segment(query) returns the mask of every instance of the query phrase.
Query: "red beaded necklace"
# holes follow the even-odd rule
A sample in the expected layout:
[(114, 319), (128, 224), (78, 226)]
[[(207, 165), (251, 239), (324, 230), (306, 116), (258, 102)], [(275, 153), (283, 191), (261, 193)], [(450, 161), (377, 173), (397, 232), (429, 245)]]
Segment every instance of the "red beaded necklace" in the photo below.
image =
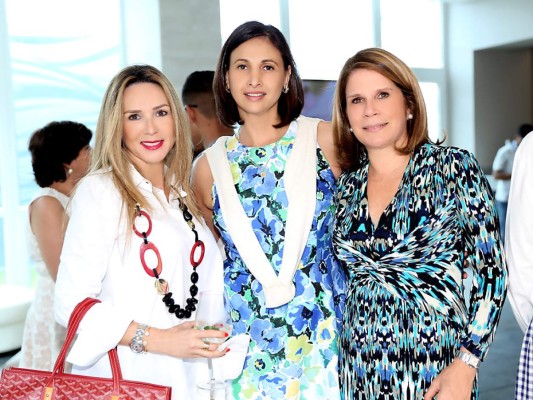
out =
[[(158, 293), (163, 296), (162, 300), (168, 308), (169, 313), (175, 314), (178, 319), (191, 318), (192, 312), (196, 310), (196, 305), (198, 301), (195, 296), (199, 293), (196, 284), (199, 278), (196, 268), (200, 265), (203, 260), (205, 252), (205, 246), (203, 241), (199, 240), (198, 233), (195, 228), (193, 218), (186, 205), (181, 199), (178, 199), (179, 203), (179, 207), (183, 214), (185, 220), (191, 229), (195, 237), (195, 242), (191, 248), (189, 260), (193, 270), (190, 277), (191, 283), (189, 291), (191, 297), (186, 300), (186, 305), (183, 309), (172, 297), (172, 292), (169, 293), (168, 284), (164, 279), (160, 278), (163, 268), (161, 257), (158, 249), (152, 242), (147, 241), (152, 229), (152, 222), (148, 213), (141, 209), (140, 205), (136, 203), (136, 211), (133, 223), (133, 230), (136, 235), (144, 240), (140, 247), (140, 260), (145, 272), (150, 276), (155, 277), (155, 285)], [(157, 258), (157, 266), (153, 268), (148, 267), (145, 258), (145, 253), (149, 250), (153, 251)], [(140, 232), (137, 228), (136, 223), (137, 219), (142, 217), (146, 219), (148, 226), (145, 232)], [(196, 250), (200, 248), (200, 255), (196, 259)]]

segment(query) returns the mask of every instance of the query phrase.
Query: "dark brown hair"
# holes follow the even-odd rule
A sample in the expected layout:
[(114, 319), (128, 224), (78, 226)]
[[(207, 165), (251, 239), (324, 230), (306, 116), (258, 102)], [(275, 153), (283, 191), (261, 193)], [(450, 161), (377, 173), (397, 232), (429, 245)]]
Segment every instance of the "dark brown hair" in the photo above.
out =
[(237, 123), (243, 124), (238, 111), (237, 105), (231, 94), (226, 91), (226, 75), (228, 71), (231, 54), (238, 46), (251, 39), (259, 37), (265, 37), (279, 50), (286, 70), (290, 67), (291, 73), (288, 85), (289, 89), (288, 93), (282, 93), (278, 103), (278, 114), (281, 122), (273, 127), (279, 128), (286, 125), (299, 116), (303, 108), (304, 102), (304, 95), (302, 82), (297, 70), (296, 65), (288, 45), (282, 33), (275, 27), (271, 25), (266, 25), (256, 21), (248, 21), (236, 28), (228, 38), (222, 48), (217, 65), (213, 87), (218, 117), (225, 126), (232, 127)]
[(92, 137), (92, 132), (84, 125), (80, 123), (71, 121), (53, 121), (33, 133), (29, 141), (28, 150), (30, 151), (32, 160), (32, 167), (36, 183), (41, 187), (48, 187), (55, 182), (64, 182), (67, 178), (66, 169), (65, 165), (70, 163), (77, 158), (81, 150), (88, 145)]

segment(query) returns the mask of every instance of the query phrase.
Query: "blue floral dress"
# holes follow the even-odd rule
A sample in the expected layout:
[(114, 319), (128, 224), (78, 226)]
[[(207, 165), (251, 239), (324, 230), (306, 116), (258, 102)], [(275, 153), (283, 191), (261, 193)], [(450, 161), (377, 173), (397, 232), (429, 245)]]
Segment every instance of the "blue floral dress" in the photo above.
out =
[[(315, 216), (303, 256), (294, 278), (296, 295), (289, 303), (277, 308), (265, 308), (261, 285), (251, 274), (239, 255), (226, 229), (215, 186), (213, 190), (214, 202), (214, 221), (221, 234), (227, 256), (224, 266), (224, 280), (234, 326), (234, 334), (247, 333), (251, 336), (250, 346), (242, 374), (233, 383), (232, 389), (235, 399), (340, 399), (340, 392), (338, 378), (338, 335), (344, 298), (344, 275), (333, 254), (331, 240), (335, 207), (334, 203), (336, 194), (335, 178), (321, 150), (317, 148), (317, 191)], [(284, 186), (284, 168), (294, 140), (298, 122), (293, 121), (285, 136), (275, 143), (262, 147), (246, 147), (239, 143), (236, 137), (230, 138), (226, 145), (228, 158), (239, 197), (264, 252), (278, 273), (281, 264), (284, 247), (284, 229), (287, 213), (287, 199)]]
[[(339, 199), (334, 234), (334, 248), (348, 275), (346, 302), (341, 339), (341, 384), (345, 399), (372, 400), (421, 400), (434, 378), (453, 361), (458, 349), (463, 346), (483, 360), (493, 339), (505, 298), (507, 277), (504, 253), (499, 234), (498, 221), (489, 185), (473, 156), (464, 150), (424, 144), (414, 152), (404, 173), (398, 192), (383, 213), (375, 228), (368, 213), (367, 186), (368, 162), (355, 172), (346, 173), (338, 179)], [(466, 265), (472, 266), (473, 282), (469, 305), (465, 300), (462, 273)], [(471, 397), (477, 399), (477, 381)]]

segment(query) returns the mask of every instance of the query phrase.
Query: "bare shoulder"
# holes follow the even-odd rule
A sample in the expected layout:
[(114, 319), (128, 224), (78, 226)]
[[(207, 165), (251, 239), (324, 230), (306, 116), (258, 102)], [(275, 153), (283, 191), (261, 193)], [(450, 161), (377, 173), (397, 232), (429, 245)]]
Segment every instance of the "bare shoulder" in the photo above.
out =
[(64, 219), (66, 216), (65, 211), (59, 200), (51, 196), (43, 196), (34, 200), (29, 207), (29, 218), (32, 229), (34, 231), (43, 227), (49, 230), (55, 227), (59, 227), (63, 225)]
[(201, 153), (195, 160), (192, 167), (191, 184), (193, 190), (197, 201), (199, 202), (201, 206), (205, 206), (211, 208), (211, 189), (213, 185), (213, 178), (207, 157), (205, 153)]
[(64, 213), (64, 209), (60, 201), (54, 197), (50, 196), (41, 196), (36, 199), (31, 203), (29, 207), (31, 215), (43, 215), (43, 216), (52, 214), (55, 215), (61, 215)]
[(336, 178), (340, 175), (341, 171), (337, 161), (337, 153), (334, 141), (333, 135), (333, 131), (331, 122), (327, 121), (321, 121), (318, 126), (317, 137), (318, 135), (318, 143), (324, 154)]

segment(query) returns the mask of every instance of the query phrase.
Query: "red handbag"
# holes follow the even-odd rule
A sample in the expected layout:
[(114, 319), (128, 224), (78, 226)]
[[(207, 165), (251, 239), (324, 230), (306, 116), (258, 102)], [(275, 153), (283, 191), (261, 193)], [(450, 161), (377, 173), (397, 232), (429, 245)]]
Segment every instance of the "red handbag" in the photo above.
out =
[(68, 374), (64, 373), (65, 358), (83, 317), (92, 306), (100, 301), (93, 298), (87, 298), (76, 306), (68, 322), (66, 338), (52, 372), (11, 367), (3, 370), (0, 382), (0, 400), (7, 400), (142, 400), (171, 400), (171, 388), (148, 383), (124, 380), (122, 374), (118, 358), (116, 347), (108, 352), (112, 374), (112, 378), (105, 378)]

